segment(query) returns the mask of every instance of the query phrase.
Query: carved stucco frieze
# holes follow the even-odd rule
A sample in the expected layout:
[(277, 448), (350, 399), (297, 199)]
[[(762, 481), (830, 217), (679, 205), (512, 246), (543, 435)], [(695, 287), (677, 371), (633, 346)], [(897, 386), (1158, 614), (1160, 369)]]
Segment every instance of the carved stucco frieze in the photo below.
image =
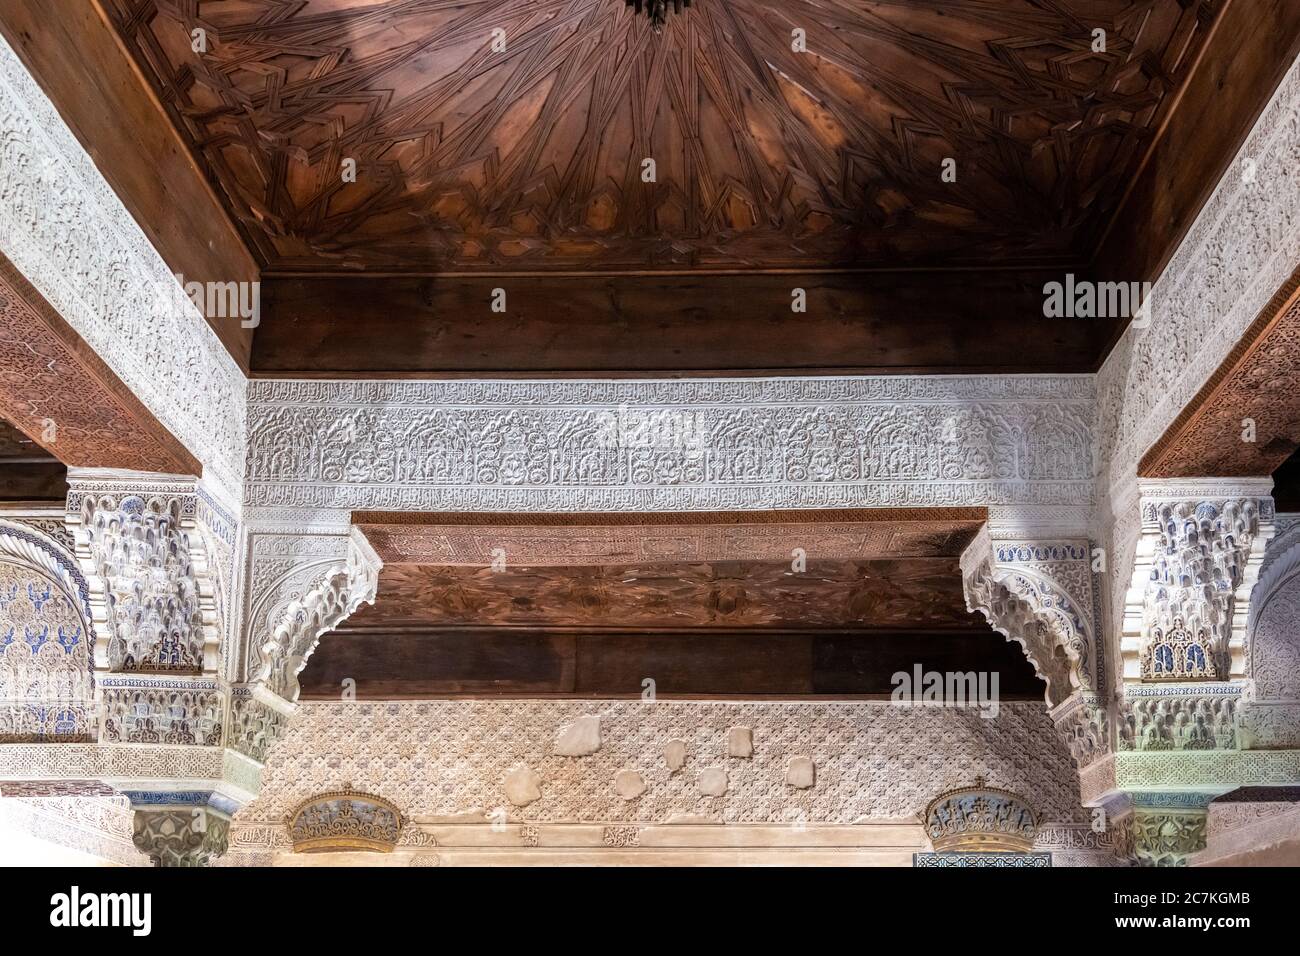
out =
[(1185, 751), (1236, 750), (1239, 744), (1237, 715), (1240, 707), (1243, 689), (1238, 683), (1199, 683), (1186, 686), (1127, 684), (1120, 706), (1117, 746), (1122, 751)]
[(1238, 479), (1221, 481), (1145, 480), (1139, 482), (1141, 523), (1130, 585), (1126, 595), (1120, 647), (1125, 681), (1229, 680), (1245, 677), (1246, 635), (1250, 597), (1274, 526), (1270, 479)]
[[(1295, 843), (1300, 837), (1300, 787), (1243, 787), (1216, 797), (1208, 804), (1207, 849), (1191, 861), (1196, 865), (1220, 865), (1230, 859), (1282, 844)], [(1239, 859), (1232, 862), (1240, 866), (1243, 861)]]
[(6, 826), (35, 838), (85, 853), (121, 866), (145, 866), (148, 861), (133, 844), (132, 810), (128, 801), (118, 794), (41, 795), (30, 798), (10, 794), (6, 788), (4, 799), (0, 799), (0, 832)]
[(218, 682), (210, 679), (165, 678), (103, 675), (100, 680), (100, 741), (105, 743), (182, 744), (216, 747), (222, 745), (225, 717), (225, 694)]
[[(858, 377), (713, 380), (404, 382), (255, 381), (251, 383), (247, 502), (251, 508), (460, 511), (586, 511), (737, 510), (882, 506), (956, 506), (994, 501), (1073, 504), (1090, 499), (1093, 470), (1090, 418), (1093, 396), (1087, 376), (870, 376)], [(629, 421), (657, 423), (652, 427), (633, 427)]]

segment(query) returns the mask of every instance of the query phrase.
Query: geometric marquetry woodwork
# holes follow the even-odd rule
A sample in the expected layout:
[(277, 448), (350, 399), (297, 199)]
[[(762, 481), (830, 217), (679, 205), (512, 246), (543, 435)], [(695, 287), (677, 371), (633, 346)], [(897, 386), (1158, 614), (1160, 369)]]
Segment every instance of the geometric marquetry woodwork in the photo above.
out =
[[(473, 4), (426, 0), (295, 2), (285, 0), (102, 0), (106, 13), (266, 269), (347, 272), (360, 268), (437, 271), (698, 269), (988, 263), (1054, 264), (1082, 262), (1164, 120), (1223, 3), (1219, 0), (953, 0), (879, 4), (713, 0), (669, 17), (660, 34), (621, 0), (490, 0)], [(940, 176), (944, 159), (955, 159), (955, 182)], [(206, 30), (205, 51), (193, 51), (193, 30)], [(344, 160), (356, 161), (356, 182), (344, 181)], [(644, 159), (656, 161), (653, 182), (642, 179)], [(1105, 30), (1105, 52), (1094, 52), (1095, 29)], [(792, 48), (796, 28), (806, 35), (806, 52)]]
[(64, 464), (80, 467), (103, 467), (200, 476), (201, 464), (166, 429), (4, 255), (0, 254), (0, 415)]

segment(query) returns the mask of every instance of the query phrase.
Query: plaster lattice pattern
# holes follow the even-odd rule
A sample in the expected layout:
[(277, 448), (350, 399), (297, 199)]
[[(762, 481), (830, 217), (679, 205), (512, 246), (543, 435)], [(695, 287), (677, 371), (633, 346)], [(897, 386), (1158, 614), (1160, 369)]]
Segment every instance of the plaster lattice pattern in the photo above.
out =
[(88, 740), (94, 733), (94, 694), (90, 671), (91, 637), (85, 620), (58, 580), (24, 565), (0, 561), (0, 741)]
[[(947, 506), (1009, 501), (1076, 503), (1090, 498), (1092, 477), (1091, 390), (1089, 377), (886, 377), (610, 382), (347, 382), (259, 381), (251, 384), (248, 504), (257, 506), (451, 511), (738, 510), (851, 506)], [(669, 423), (645, 440), (623, 434), (617, 424), (629, 406)]]
[[(237, 815), (237, 824), (278, 825), (301, 800), (347, 786), (385, 797), (414, 819), (506, 810), (515, 818), (535, 822), (645, 823), (686, 816), (732, 823), (788, 822), (796, 811), (811, 823), (851, 823), (859, 819), (917, 818), (934, 795), (984, 776), (989, 784), (1030, 796), (1040, 820), (1083, 822), (1073, 764), (1041, 704), (1003, 704), (998, 718), (987, 721), (971, 711), (895, 707), (886, 703), (749, 704), (713, 702), (533, 701), (502, 702), (302, 703), (283, 742), (269, 756), (260, 797)], [(587, 715), (600, 716), (599, 748), (586, 757), (560, 757), (554, 753), (559, 732)], [(541, 777), (541, 797), (520, 811), (511, 806), (503, 789), (506, 776), (524, 766)], [(796, 756), (810, 756), (818, 768), (815, 787), (801, 791), (786, 784), (786, 766)], [(726, 756), (728, 732), (739, 724), (753, 729), (753, 755), (744, 760)], [(615, 776), (628, 769), (641, 773), (648, 787), (640, 797), (626, 801), (615, 789)], [(722, 797), (703, 796), (698, 777), (707, 768), (724, 768), (728, 786)], [(661, 758), (666, 742), (685, 739), (689, 749), (685, 767), (674, 775)]]
[[(0, 747), (0, 778), (24, 780), (91, 780), (107, 778), (202, 779), (222, 779), (223, 773), (230, 778), (228, 763), (221, 749), (205, 747), (179, 747), (164, 745), (126, 747), (76, 743), (60, 744), (56, 747), (38, 744), (13, 743)], [(235, 781), (245, 787), (254, 780), (240, 779)]]
[(157, 418), (201, 463), (226, 500), (237, 501), (244, 466), (246, 379), (198, 311), (188, 305), (172, 273), (9, 46), (0, 39), (0, 219), (0, 249)]
[[(1112, 778), (1107, 782), (1110, 788), (1135, 790), (1166, 788), (1170, 790), (1191, 790), (1200, 787), (1271, 786), (1291, 783), (1300, 778), (1300, 750), (1240, 751), (1164, 751), (1116, 755)], [(1096, 799), (1103, 790), (1085, 779), (1083, 789), (1084, 800)]]

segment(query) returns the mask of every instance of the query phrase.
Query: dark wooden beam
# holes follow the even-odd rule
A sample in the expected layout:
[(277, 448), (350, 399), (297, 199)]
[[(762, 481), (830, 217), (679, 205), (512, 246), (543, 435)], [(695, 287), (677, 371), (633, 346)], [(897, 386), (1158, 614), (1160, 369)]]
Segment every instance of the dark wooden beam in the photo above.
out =
[[(259, 269), (164, 111), (104, 17), (98, 0), (57, 3), (55, 10), (48, 0), (5, 0), (0, 5), (0, 32), (24, 63), (170, 269), (192, 282), (254, 282)], [(210, 318), (210, 324), (232, 356), (247, 370), (254, 330), (242, 328), (238, 318)]]
[(43, 501), (58, 502), (65, 501), (68, 491), (66, 466), (56, 460), (17, 462), (0, 458), (0, 501)]
[(345, 627), (325, 636), (300, 676), (304, 699), (339, 699), (346, 679), (354, 680), (358, 698), (502, 697), (521, 696), (603, 697), (639, 697), (647, 678), (653, 680), (658, 697), (805, 697), (812, 696), (888, 698), (894, 687), (891, 676), (920, 664), (924, 670), (998, 672), (1000, 700), (1042, 700), (1043, 687), (1019, 649), (992, 631), (779, 631), (752, 629), (730, 631), (530, 628), (461, 628), (361, 629)]
[(67, 494), (67, 467), (6, 420), (0, 417), (0, 501), (64, 501)]
[[(1062, 279), (1064, 272), (974, 271), (805, 274), (451, 277), (269, 277), (263, 284), (263, 318), (254, 343), (252, 366), (255, 374), (529, 375), (547, 373), (733, 373), (846, 371), (890, 373), (935, 372), (1080, 372), (1094, 369), (1121, 326), (1115, 321), (1047, 319), (1043, 313), (1043, 284)], [(792, 289), (806, 289), (807, 313), (792, 313)], [(491, 310), (495, 288), (505, 290), (506, 313)]]
[(1296, 451), (1273, 472), (1274, 485), (1273, 496), (1277, 512), (1300, 512), (1300, 451)]

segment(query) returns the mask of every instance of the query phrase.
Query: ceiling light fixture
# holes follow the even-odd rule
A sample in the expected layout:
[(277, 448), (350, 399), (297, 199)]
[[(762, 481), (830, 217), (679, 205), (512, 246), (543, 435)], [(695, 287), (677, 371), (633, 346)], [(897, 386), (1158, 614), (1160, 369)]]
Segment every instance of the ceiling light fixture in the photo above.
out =
[(683, 12), (684, 8), (689, 8), (692, 0), (625, 0), (626, 5), (634, 7), (637, 14), (645, 12), (650, 20), (653, 28), (656, 33), (662, 32), (670, 8), (679, 15)]

